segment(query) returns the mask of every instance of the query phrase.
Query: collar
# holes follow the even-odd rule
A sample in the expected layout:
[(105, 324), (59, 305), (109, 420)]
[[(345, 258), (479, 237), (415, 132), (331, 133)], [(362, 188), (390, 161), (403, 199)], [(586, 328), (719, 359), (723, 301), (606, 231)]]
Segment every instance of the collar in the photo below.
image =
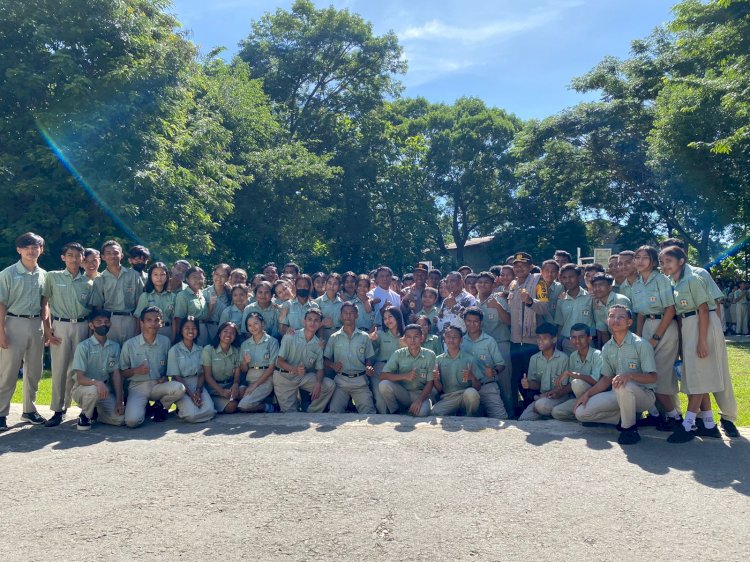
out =
[(38, 273), (42, 271), (38, 264), (36, 266), (32, 271), (27, 270), (20, 259), (16, 264), (16, 272), (19, 274), (27, 274), (32, 275)]

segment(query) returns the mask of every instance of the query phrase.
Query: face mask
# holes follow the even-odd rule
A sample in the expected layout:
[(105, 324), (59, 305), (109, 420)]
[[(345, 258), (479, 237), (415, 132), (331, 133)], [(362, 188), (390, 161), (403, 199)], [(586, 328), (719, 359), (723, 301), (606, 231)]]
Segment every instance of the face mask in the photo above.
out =
[(132, 269), (133, 269), (138, 272), (141, 273), (145, 270), (146, 264), (140, 263), (136, 263), (138, 264), (133, 264)]
[(96, 334), (100, 336), (106, 336), (110, 329), (110, 326), (103, 325), (105, 326), (98, 326), (94, 328), (95, 335)]
[(309, 296), (310, 292), (308, 289), (297, 289), (296, 294), (297, 292), (297, 295), (303, 298), (307, 298)]

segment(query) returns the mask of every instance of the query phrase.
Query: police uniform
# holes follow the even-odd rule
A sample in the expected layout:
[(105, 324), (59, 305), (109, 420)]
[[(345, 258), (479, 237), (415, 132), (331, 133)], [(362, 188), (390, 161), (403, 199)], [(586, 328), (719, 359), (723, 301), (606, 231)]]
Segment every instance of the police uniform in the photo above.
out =
[[(216, 348), (211, 345), (207, 345), (203, 347), (201, 355), (201, 365), (205, 367), (210, 367), (213, 380), (224, 390), (231, 388), (235, 382), (234, 373), (240, 366), (240, 353), (238, 348), (231, 345), (226, 353), (220, 346)], [(212, 398), (215, 408), (219, 413), (223, 412), (230, 401), (228, 398), (218, 395), (216, 390), (212, 386), (207, 384), (207, 389)], [(243, 386), (239, 385), (240, 390), (235, 399), (239, 401)]]
[(355, 328), (350, 337), (342, 328), (333, 333), (328, 340), (323, 356), (330, 361), (342, 363), (342, 371), (336, 374), (334, 380), (336, 387), (329, 406), (330, 413), (343, 413), (346, 409), (350, 396), (359, 414), (375, 414), (376, 410), (366, 371), (366, 362), (373, 359), (375, 355), (374, 349), (368, 334)]
[(122, 346), (125, 341), (135, 336), (138, 329), (138, 321), (133, 314), (144, 287), (143, 278), (138, 271), (121, 266), (119, 275), (115, 276), (107, 268), (94, 280), (89, 305), (92, 308), (102, 309), (111, 312), (111, 326), (108, 337), (117, 342)]
[(52, 387), (52, 394), (50, 409), (55, 412), (61, 412), (69, 407), (73, 382), (71, 375), (71, 365), (75, 351), (79, 344), (87, 338), (89, 333), (87, 317), (90, 311), (87, 306), (91, 294), (93, 283), (80, 271), (74, 276), (67, 269), (59, 271), (48, 272), (45, 277), (43, 295), (49, 303), (52, 331), (54, 335), (62, 340), (60, 344), (50, 344)]
[(482, 331), (475, 341), (468, 334), (462, 339), (461, 350), (472, 355), (478, 369), (474, 374), (481, 384), (479, 392), (482, 407), (487, 417), (499, 419), (508, 419), (508, 413), (505, 407), (499, 391), (500, 387), (507, 388), (510, 384), (510, 380), (504, 376), (504, 370), (498, 376), (497, 372), (494, 377), (486, 377), (485, 372), (486, 367), (494, 368), (506, 365), (497, 344), (491, 336)]
[(374, 343), (374, 348), (376, 355), (374, 367), (375, 371), (375, 375), (370, 377), (370, 384), (377, 412), (381, 414), (387, 414), (387, 406), (380, 392), (380, 374), (382, 373), (386, 363), (397, 349), (402, 348), (401, 337), (397, 335), (393, 335), (389, 329), (385, 332), (378, 330), (377, 335), (377, 339)]
[(584, 289), (580, 288), (576, 297), (573, 297), (566, 291), (559, 297), (555, 314), (555, 322), (560, 328), (558, 335), (559, 348), (568, 353), (572, 353), (575, 349), (570, 342), (570, 333), (572, 326), (578, 323), (582, 323), (589, 327), (590, 333), (594, 330), (595, 325), (592, 296)]
[[(539, 383), (540, 389), (532, 391), (540, 395), (535, 397), (535, 401), (529, 405), (519, 417), (519, 421), (534, 421), (543, 416), (550, 416), (553, 408), (567, 401), (570, 397), (550, 398), (540, 396), (555, 389), (555, 381), (557, 377), (567, 370), (569, 357), (563, 352), (554, 348), (552, 356), (548, 359), (541, 351), (534, 355), (530, 360), (527, 381)], [(567, 377), (562, 380), (562, 386), (568, 385)]]
[[(602, 361), (601, 351), (593, 348), (589, 347), (585, 358), (581, 358), (580, 353), (577, 349), (569, 356), (567, 370), (589, 376), (597, 382), (601, 377)], [(568, 400), (553, 407), (551, 413), (552, 417), (558, 420), (567, 421), (575, 421), (574, 407), (577, 400), (581, 395), (589, 389), (592, 385), (585, 381), (580, 379), (569, 379), (572, 391), (575, 397)]]
[[(643, 384), (632, 381), (618, 388), (591, 396), (588, 402), (575, 410), (576, 418), (582, 422), (595, 422), (613, 424), (620, 423), (623, 428), (634, 427), (639, 414), (655, 405), (654, 389), (657, 383)], [(629, 331), (620, 346), (613, 337), (602, 347), (602, 376), (611, 377), (622, 374), (656, 372), (656, 368), (653, 350), (648, 342)]]
[(280, 306), (270, 302), (268, 307), (263, 309), (255, 301), (244, 308), (240, 328), (240, 332), (244, 334), (248, 333), (246, 324), (249, 315), (254, 312), (260, 314), (264, 320), (264, 329), (266, 333), (280, 341), (281, 337), (278, 318), (280, 310)]
[[(431, 381), (436, 363), (436, 357), (433, 351), (421, 348), (416, 357), (411, 354), (408, 348), (404, 347), (395, 351), (384, 366), (383, 372), (398, 374), (406, 374), (415, 369), (417, 376), (414, 381), (397, 381), (381, 380), (379, 384), (380, 392), (386, 404), (388, 413), (397, 413), (400, 407), (407, 408), (418, 398), (426, 385)], [(431, 409), (431, 403), (429, 397), (424, 400), (418, 413), (418, 417), (423, 417), (428, 415)]]
[(463, 372), (470, 363), (475, 373), (479, 370), (471, 354), (460, 349), (458, 353), (454, 358), (447, 352), (436, 356), (436, 363), (439, 369), (442, 392), (439, 399), (432, 408), (431, 415), (442, 416), (447, 416), (462, 412), (467, 416), (475, 416), (480, 406), (480, 396), (478, 391), (472, 386), (471, 381), (463, 381)]
[(36, 412), (35, 400), (42, 371), (44, 347), (41, 314), (41, 300), (44, 286), (46, 271), (38, 266), (29, 272), (20, 261), (0, 272), (0, 301), (6, 305), (5, 332), (8, 343), (8, 349), (0, 349), (0, 417), (7, 417), (18, 377), (19, 368), (24, 365), (23, 388), (23, 413)]
[(135, 368), (146, 362), (149, 368), (149, 374), (136, 374), (129, 377), (128, 395), (125, 411), (125, 422), (128, 427), (137, 427), (145, 421), (145, 411), (149, 400), (159, 400), (166, 410), (184, 395), (185, 390), (184, 385), (176, 381), (158, 382), (159, 379), (166, 377), (167, 367), (167, 360), (170, 347), (170, 339), (157, 333), (153, 343), (149, 344), (145, 339), (142, 333), (128, 340), (123, 344), (120, 356), (120, 371)]
[[(95, 407), (98, 414), (97, 422), (119, 426), (124, 425), (126, 416), (116, 413), (116, 397), (111, 378), (114, 372), (118, 367), (120, 356), (120, 345), (110, 339), (106, 339), (104, 344), (100, 343), (95, 336), (91, 336), (80, 343), (75, 350), (71, 368), (73, 373), (71, 379), (73, 380), (72, 397), (80, 406), (83, 413), (87, 418), (92, 419)], [(76, 372), (80, 371), (87, 378), (101, 382), (106, 385), (108, 393), (106, 398), (100, 399), (96, 385), (80, 385), (77, 380)]]
[[(199, 381), (199, 377), (204, 374), (201, 364), (202, 347), (194, 343), (190, 350), (181, 341), (170, 348), (168, 353), (167, 370), (167, 375), (172, 378), (179, 376), (183, 378), (183, 383), (191, 392), (195, 392)], [(209, 421), (215, 416), (216, 412), (213, 402), (204, 384), (201, 390), (201, 407), (196, 406), (190, 396), (186, 393), (176, 402), (179, 417), (188, 423), (197, 423)]]
[[(247, 387), (259, 380), (269, 367), (275, 365), (279, 351), (279, 345), (278, 340), (267, 333), (263, 332), (260, 342), (256, 342), (252, 334), (243, 342), (240, 348), (241, 361), (247, 362), (248, 368), (246, 375)], [(266, 400), (273, 392), (273, 376), (271, 375), (251, 393), (240, 400), (238, 408), (243, 411), (250, 411)]]
[[(305, 366), (305, 374), (301, 376), (282, 369), (278, 365), (273, 375), (274, 390), (281, 412), (297, 411), (297, 394), (300, 389), (311, 393), (317, 381), (317, 371), (324, 369), (323, 358), (323, 349), (319, 346), (320, 339), (314, 335), (308, 341), (303, 330), (299, 330), (292, 334), (287, 334), (282, 339), (278, 356), (295, 368), (301, 364)], [(334, 393), (336, 385), (332, 380), (324, 377), (321, 383), (320, 394), (318, 398), (312, 401), (306, 410), (311, 413), (319, 413), (323, 411)]]
[(173, 320), (175, 307), (176, 295), (168, 290), (164, 290), (160, 293), (155, 291), (142, 293), (139, 298), (134, 314), (135, 318), (140, 318), (141, 313), (146, 307), (157, 306), (162, 312), (162, 325), (158, 333), (172, 339), (172, 329), (171, 325)]

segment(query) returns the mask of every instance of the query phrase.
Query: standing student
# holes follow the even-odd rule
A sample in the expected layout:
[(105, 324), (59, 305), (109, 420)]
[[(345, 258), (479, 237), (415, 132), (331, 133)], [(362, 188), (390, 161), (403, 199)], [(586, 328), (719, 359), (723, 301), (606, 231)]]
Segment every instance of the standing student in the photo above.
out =
[(627, 297), (632, 298), (631, 289), (637, 278), (637, 272), (634, 261), (635, 257), (635, 252), (628, 250), (618, 253), (618, 272), (622, 277), (622, 281), (619, 285), (618, 292)]
[(576, 350), (569, 356), (567, 369), (555, 379), (555, 388), (563, 388), (568, 380), (571, 390), (575, 397), (555, 406), (552, 410), (551, 414), (553, 418), (563, 421), (575, 421), (574, 408), (578, 398), (591, 387), (595, 385), (601, 376), (602, 361), (601, 352), (591, 346), (592, 339), (588, 327), (584, 324), (576, 324), (571, 329), (571, 342)]
[(444, 332), (444, 338), (447, 350), (436, 357), (436, 366), (433, 375), (433, 382), (435, 389), (440, 395), (439, 399), (432, 407), (431, 414), (437, 416), (446, 416), (461, 413), (467, 416), (475, 416), (480, 406), (480, 395), (481, 383), (474, 373), (480, 369), (475, 365), (473, 356), (461, 349), (462, 333), (461, 328), (454, 326), (448, 326)]
[(135, 336), (138, 332), (138, 320), (133, 314), (144, 287), (143, 277), (139, 273), (121, 265), (123, 254), (121, 245), (113, 240), (108, 240), (102, 245), (101, 254), (107, 268), (93, 282), (90, 306), (94, 308), (100, 308), (110, 312), (112, 325), (109, 337), (121, 345), (127, 340)]
[(368, 380), (375, 374), (372, 364), (375, 354), (371, 341), (367, 333), (356, 329), (357, 307), (349, 302), (345, 302), (341, 308), (342, 327), (331, 335), (326, 345), (324, 353), (324, 365), (336, 373), (334, 380), (336, 388), (330, 402), (329, 409), (331, 413), (344, 413), (351, 398), (359, 414), (372, 414), (376, 413), (373, 397)]
[(655, 392), (657, 403), (663, 412), (656, 428), (662, 431), (673, 431), (677, 424), (682, 422), (680, 411), (680, 404), (677, 396), (679, 388), (674, 366), (679, 350), (679, 334), (675, 314), (675, 301), (670, 280), (657, 270), (659, 259), (657, 250), (649, 246), (643, 246), (636, 250), (634, 261), (638, 276), (631, 289), (633, 312), (637, 314), (636, 334), (649, 342), (654, 349), (657, 377)]
[(558, 300), (555, 316), (555, 324), (559, 326), (558, 348), (569, 354), (575, 349), (570, 342), (570, 330), (573, 325), (580, 323), (588, 325), (592, 331), (595, 323), (594, 319), (592, 295), (580, 286), (580, 275), (574, 264), (566, 264), (560, 271), (560, 280), (565, 290)]
[(172, 404), (181, 398), (185, 392), (185, 387), (177, 381), (169, 381), (167, 375), (167, 362), (169, 350), (171, 346), (168, 338), (158, 333), (162, 322), (161, 310), (156, 307), (147, 307), (140, 314), (141, 333), (123, 343), (120, 358), (120, 370), (122, 377), (129, 381), (127, 402), (125, 408), (125, 424), (132, 429), (144, 423), (149, 400), (155, 400), (152, 411), (154, 422), (166, 421), (168, 411)]
[(245, 310), (248, 305), (248, 298), (249, 294), (247, 285), (235, 285), (230, 292), (231, 296), (232, 304), (223, 310), (220, 317), (220, 324), (227, 322), (231, 322), (240, 327)]
[(225, 263), (221, 263), (214, 267), (212, 274), (212, 285), (202, 290), (208, 306), (208, 310), (206, 316), (203, 320), (203, 330), (205, 333), (204, 342), (212, 341), (215, 336), (224, 309), (231, 305), (231, 286), (229, 283), (229, 278), (231, 271), (231, 267)]
[(86, 276), (82, 267), (84, 249), (82, 245), (74, 242), (63, 245), (61, 258), (65, 266), (64, 270), (48, 272), (45, 277), (42, 305), (49, 304), (51, 320), (49, 341), (51, 359), (52, 393), (50, 408), (54, 415), (45, 423), (47, 427), (57, 426), (62, 422), (64, 413), (70, 405), (73, 382), (71, 366), (76, 348), (84, 340), (88, 338), (89, 332), (87, 317), (90, 311), (87, 306), (94, 282)]
[(356, 291), (357, 275), (351, 271), (346, 271), (341, 277), (342, 287), (340, 293), (341, 301), (352, 301), (356, 296)]
[(231, 270), (229, 278), (229, 285), (232, 287), (239, 285), (246, 285), (248, 280), (248, 276), (247, 271), (241, 268), (236, 268)]
[(322, 272), (316, 272), (311, 275), (312, 282), (312, 286), (311, 299), (316, 300), (324, 294), (325, 294), (325, 285), (327, 277), (326, 273)]
[(87, 324), (93, 335), (80, 343), (75, 350), (72, 364), (73, 380), (72, 397), (81, 408), (77, 423), (77, 430), (90, 430), (95, 409), (98, 422), (117, 426), (125, 425), (124, 415), (125, 409), (122, 380), (119, 368), (120, 346), (107, 337), (111, 324), (110, 313), (101, 309), (92, 311), (89, 315)]
[(320, 310), (318, 304), (310, 298), (311, 296), (312, 281), (309, 275), (305, 274), (301, 274), (296, 278), (295, 285), (295, 297), (284, 302), (279, 315), (279, 319), (282, 333), (287, 334), (293, 334), (297, 331), (304, 329), (304, 319), (307, 312), (312, 309)]
[(541, 269), (542, 279), (546, 288), (548, 303), (548, 310), (545, 316), (545, 321), (554, 324), (554, 320), (557, 304), (559, 298), (565, 290), (562, 284), (558, 281), (561, 266), (554, 260), (547, 260), (543, 262)]
[[(709, 313), (708, 304), (713, 300), (704, 281), (687, 268), (687, 256), (681, 248), (674, 246), (662, 249), (659, 255), (662, 269), (672, 282), (676, 313), (680, 319), (683, 363), (681, 381), (681, 391), (689, 396), (684, 422), (675, 425), (675, 429), (668, 439), (669, 443), (681, 443), (693, 439), (695, 435), (720, 438), (720, 433), (714, 421), (711, 406), (710, 394), (724, 390), (725, 371), (728, 372), (728, 361), (721, 323), (717, 315)], [(697, 428), (695, 421), (699, 415), (703, 421), (703, 425)]]
[(598, 273), (591, 278), (595, 326), (600, 346), (607, 342), (611, 336), (608, 330), (607, 321), (609, 309), (613, 304), (620, 304), (630, 309), (632, 308), (630, 299), (613, 291), (613, 278), (609, 275), (605, 273)]
[(545, 323), (536, 328), (538, 348), (541, 350), (530, 359), (528, 375), (523, 376), (521, 382), (522, 388), (533, 392), (533, 400), (519, 417), (519, 421), (535, 421), (544, 416), (550, 416), (554, 408), (562, 404), (568, 400), (571, 392), (571, 383), (566, 377), (560, 378), (567, 369), (568, 363), (568, 356), (556, 348), (557, 327), (549, 323)]
[(323, 350), (316, 334), (321, 325), (322, 315), (318, 308), (310, 308), (305, 314), (303, 320), (303, 329), (285, 335), (282, 339), (273, 379), (274, 390), (281, 412), (285, 413), (297, 410), (297, 392), (302, 389), (310, 394), (311, 402), (306, 411), (313, 413), (322, 413), (335, 391), (335, 383), (324, 376)]
[(142, 276), (144, 284), (147, 282), (148, 278), (146, 271), (147, 264), (151, 257), (149, 249), (142, 245), (135, 245), (128, 250), (128, 261), (131, 268)]
[(189, 316), (182, 324), (180, 340), (171, 347), (168, 353), (167, 374), (172, 380), (184, 385), (185, 393), (176, 403), (180, 419), (190, 423), (199, 423), (211, 420), (216, 414), (212, 400), (205, 387), (205, 379), (201, 363), (202, 347), (196, 343), (200, 330), (199, 321)]
[(602, 423), (619, 424), (620, 434), (617, 441), (622, 445), (634, 444), (641, 440), (635, 422), (642, 412), (651, 408), (655, 402), (654, 390), (657, 378), (653, 349), (647, 342), (631, 332), (632, 313), (628, 308), (621, 305), (615, 305), (610, 308), (608, 319), (609, 330), (613, 337), (602, 347), (602, 375), (595, 385), (586, 391), (577, 399), (574, 409), (577, 420), (586, 423)]
[(0, 272), (0, 432), (7, 430), (7, 418), (21, 365), (24, 365), (23, 388), (23, 409), (21, 419), (38, 426), (47, 420), (37, 413), (35, 402), (38, 386), (42, 371), (44, 340), (49, 338), (49, 310), (47, 305), (41, 305), (46, 272), (37, 263), (44, 249), (44, 239), (35, 233), (27, 232), (16, 238), (16, 251), (21, 256), (18, 262)]
[[(189, 316), (204, 323), (208, 315), (208, 305), (203, 290), (205, 279), (205, 272), (199, 267), (195, 266), (188, 269), (185, 276), (187, 280), (187, 288), (176, 294), (173, 324), (173, 335), (172, 340), (174, 341), (181, 332), (181, 323)], [(201, 344), (207, 340), (208, 328), (202, 331), (198, 344)]]
[(162, 326), (159, 331), (159, 333), (171, 339), (172, 335), (172, 327), (175, 305), (176, 295), (168, 290), (169, 282), (169, 271), (166, 264), (157, 261), (148, 268), (147, 279), (144, 291), (140, 296), (134, 314), (136, 317), (140, 317), (141, 312), (148, 307), (157, 307), (162, 311), (163, 317)]
[(279, 279), (278, 272), (278, 268), (274, 262), (269, 262), (262, 266), (261, 270), (267, 281), (273, 286), (275, 282)]
[(207, 388), (213, 400), (214, 406), (218, 413), (230, 414), (237, 412), (238, 404), (247, 387), (241, 383), (241, 363), (238, 338), (239, 330), (233, 322), (226, 322), (219, 325), (216, 335), (210, 344), (203, 347), (201, 357), (201, 362)]
[(273, 393), (273, 374), (279, 351), (279, 342), (265, 331), (265, 319), (261, 313), (252, 311), (248, 314), (245, 321), (248, 337), (242, 344), (240, 348), (241, 363), (240, 368), (241, 372), (245, 373), (247, 386), (238, 405), (239, 410), (246, 413), (261, 412), (269, 413), (274, 411), (273, 405), (266, 402), (268, 397)]
[(365, 274), (360, 274), (357, 278), (355, 287), (356, 293), (352, 301), (357, 308), (358, 313), (357, 318), (357, 328), (369, 333), (376, 324), (376, 312), (374, 306), (374, 302), (368, 295), (370, 284), (369, 276)]
[(738, 288), (732, 293), (733, 311), (733, 317), (735, 320), (735, 333), (738, 335), (748, 335), (748, 284), (745, 282), (740, 282)]
[(254, 290), (254, 301), (246, 306), (243, 312), (241, 329), (242, 333), (247, 333), (247, 319), (251, 313), (258, 313), (263, 319), (263, 328), (270, 336), (280, 341), (281, 335), (278, 317), (279, 319), (280, 306), (272, 302), (272, 285), (267, 281), (262, 281)]
[(559, 268), (569, 263), (572, 263), (572, 255), (568, 252), (564, 250), (556, 250), (553, 256), (553, 260), (558, 264)]
[(341, 287), (341, 276), (337, 273), (332, 273), (325, 279), (324, 286), (324, 293), (317, 298), (316, 302), (322, 313), (323, 317), (321, 328), (319, 335), (325, 343), (331, 334), (342, 326), (341, 310), (343, 302), (338, 293)]
[(191, 268), (191, 264), (186, 260), (177, 260), (173, 265), (170, 272), (170, 277), (169, 290), (175, 294), (179, 294), (179, 292), (187, 288), (187, 284), (185, 282), (184, 283), (187, 271)]
[(381, 328), (379, 331), (374, 325), (369, 335), (374, 347), (376, 354), (374, 368), (375, 374), (369, 378), (377, 412), (381, 414), (387, 413), (387, 406), (380, 392), (380, 376), (387, 362), (396, 350), (405, 345), (403, 341), (404, 329), (403, 317), (400, 308), (392, 306), (383, 311)]
[(404, 331), (405, 348), (401, 348), (395, 351), (384, 366), (379, 385), (381, 395), (386, 404), (388, 413), (397, 413), (400, 408), (407, 408), (409, 414), (418, 417), (423, 417), (428, 415), (431, 409), (431, 403), (429, 399), (433, 386), (433, 375), (436, 364), (436, 357), (433, 352), (421, 347), (422, 337), (422, 331), (418, 324), (408, 324)]
[(86, 277), (92, 281), (100, 275), (99, 269), (101, 262), (100, 252), (93, 248), (85, 248), (84, 253), (83, 267)]

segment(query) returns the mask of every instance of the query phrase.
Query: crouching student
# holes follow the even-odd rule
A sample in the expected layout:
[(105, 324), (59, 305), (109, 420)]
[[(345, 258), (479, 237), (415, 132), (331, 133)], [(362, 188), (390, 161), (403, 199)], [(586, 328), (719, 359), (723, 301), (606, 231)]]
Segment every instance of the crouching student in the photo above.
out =
[(72, 399), (81, 406), (81, 412), (78, 418), (77, 430), (90, 430), (95, 409), (98, 422), (119, 426), (125, 424), (122, 380), (118, 366), (120, 355), (120, 344), (106, 338), (111, 326), (110, 312), (99, 309), (91, 312), (88, 318), (88, 327), (94, 334), (83, 341), (76, 347), (72, 363), (73, 380)]
[(225, 322), (219, 325), (217, 332), (210, 345), (203, 346), (201, 360), (205, 381), (217, 412), (228, 414), (235, 413), (241, 396), (247, 388), (241, 384), (240, 358), (238, 337), (239, 333), (238, 327), (233, 322)]
[(636, 420), (644, 410), (651, 408), (655, 403), (654, 389), (657, 381), (656, 367), (653, 348), (648, 342), (629, 331), (632, 321), (632, 312), (624, 305), (612, 305), (608, 315), (608, 327), (612, 337), (602, 348), (602, 375), (595, 385), (585, 392), (577, 399), (574, 409), (577, 420), (586, 423), (594, 422), (612, 424), (619, 424), (621, 431), (617, 442), (624, 445), (637, 443), (640, 439), (636, 424)]
[(297, 394), (300, 389), (310, 393), (311, 402), (306, 411), (312, 413), (319, 413), (323, 411), (330, 400), (335, 390), (335, 383), (324, 376), (323, 350), (316, 334), (322, 323), (322, 314), (318, 308), (310, 308), (305, 313), (303, 319), (303, 328), (288, 332), (282, 339), (273, 379), (274, 391), (282, 413), (297, 411)]
[(351, 397), (359, 414), (372, 414), (376, 413), (373, 397), (369, 384), (369, 379), (375, 375), (373, 361), (375, 354), (372, 343), (367, 333), (357, 329), (356, 324), (358, 313), (356, 305), (350, 302), (344, 302), (340, 309), (340, 316), (343, 326), (331, 335), (326, 345), (324, 353), (324, 365), (336, 373), (334, 380), (336, 388), (330, 403), (329, 409), (331, 413), (344, 413)]
[(536, 328), (537, 344), (540, 351), (531, 357), (528, 374), (524, 373), (521, 380), (521, 388), (534, 391), (534, 400), (521, 414), (518, 421), (534, 421), (551, 415), (553, 408), (565, 402), (569, 399), (571, 388), (569, 381), (565, 377), (560, 380), (560, 386), (556, 386), (557, 379), (567, 370), (568, 362), (568, 356), (557, 348), (557, 328), (553, 324), (544, 323)]
[[(240, 351), (241, 362), (240, 367), (241, 372), (245, 374), (247, 386), (238, 405), (240, 411), (248, 413), (264, 412), (269, 413), (274, 411), (273, 405), (265, 401), (273, 392), (273, 374), (279, 351), (279, 345), (278, 340), (265, 331), (265, 318), (260, 312), (252, 311), (247, 314), (245, 322), (245, 327), (249, 337), (241, 344)], [(264, 290), (268, 292), (268, 299), (270, 302), (270, 290), (264, 286)]]
[(408, 413), (414, 416), (423, 417), (429, 414), (431, 407), (429, 397), (433, 387), (433, 374), (436, 363), (436, 357), (434, 352), (421, 347), (423, 337), (421, 327), (417, 324), (408, 324), (404, 330), (404, 339), (406, 346), (395, 351), (387, 361), (380, 376), (379, 388), (388, 412), (394, 414), (398, 412), (400, 408), (408, 408)]
[(144, 421), (149, 400), (155, 400), (152, 411), (154, 422), (165, 421), (169, 407), (184, 395), (186, 389), (181, 382), (169, 381), (166, 375), (170, 339), (158, 333), (162, 323), (162, 311), (157, 307), (146, 307), (141, 313), (140, 320), (141, 334), (127, 340), (123, 345), (120, 357), (120, 369), (122, 377), (129, 380), (128, 396), (125, 411), (125, 422), (127, 426), (133, 428), (141, 425)]
[(461, 344), (463, 336), (461, 329), (456, 326), (448, 326), (445, 330), (443, 336), (447, 351), (437, 356), (433, 379), (433, 384), (438, 393), (442, 393), (439, 400), (432, 408), (432, 415), (441, 416), (447, 416), (461, 413), (466, 416), (475, 416), (480, 406), (480, 393), (481, 383), (474, 374), (475, 366), (473, 356), (467, 352), (461, 350)]
[(170, 348), (168, 353), (167, 370), (167, 375), (185, 387), (185, 394), (176, 402), (179, 417), (183, 420), (190, 423), (198, 423), (208, 421), (214, 417), (216, 413), (211, 398), (204, 385), (205, 380), (201, 363), (202, 347), (196, 343), (200, 332), (198, 320), (192, 317), (187, 317), (181, 326), (181, 340)]
[(568, 359), (567, 370), (558, 376), (555, 381), (555, 386), (562, 389), (568, 382), (575, 397), (555, 406), (552, 410), (551, 414), (554, 419), (565, 421), (575, 421), (574, 407), (578, 398), (591, 387), (595, 385), (601, 376), (602, 360), (600, 351), (591, 347), (592, 338), (587, 325), (579, 323), (572, 326), (570, 334), (570, 342), (576, 348)]

